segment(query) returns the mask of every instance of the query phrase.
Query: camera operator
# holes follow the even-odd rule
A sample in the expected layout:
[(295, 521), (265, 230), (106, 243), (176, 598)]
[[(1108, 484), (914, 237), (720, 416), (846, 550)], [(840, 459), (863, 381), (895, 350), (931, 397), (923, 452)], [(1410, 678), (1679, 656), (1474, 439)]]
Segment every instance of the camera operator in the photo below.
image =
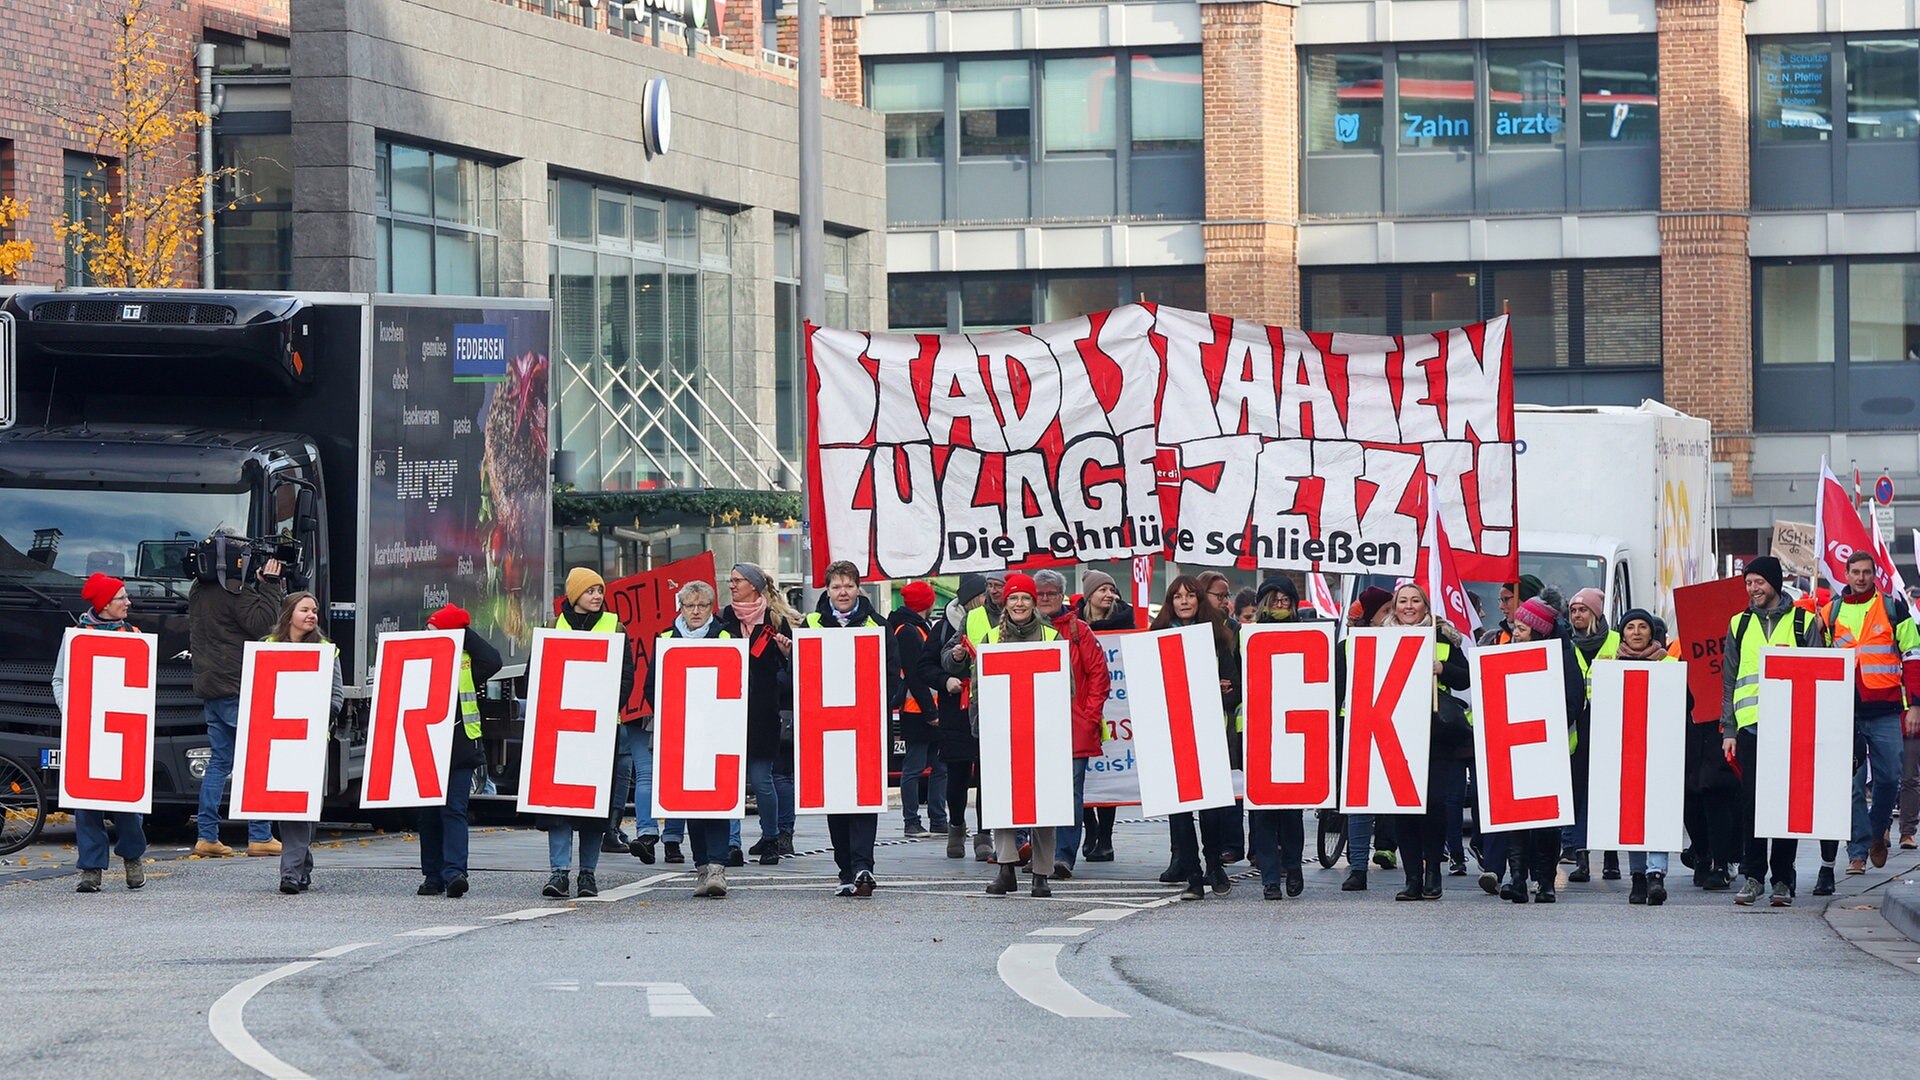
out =
[[(219, 840), (220, 808), (233, 767), (237, 729), (238, 705), (245, 642), (262, 640), (275, 627), (285, 595), (281, 561), (269, 558), (260, 563), (249, 581), (242, 576), (212, 580), (200, 573), (190, 588), (188, 608), (194, 694), (201, 699), (212, 753), (201, 786), (194, 854), (213, 857), (231, 857), (235, 851)], [(268, 822), (248, 822), (248, 856), (275, 856), (281, 853), (281, 842), (273, 839)], [(231, 544), (247, 545), (246, 539), (227, 533)]]

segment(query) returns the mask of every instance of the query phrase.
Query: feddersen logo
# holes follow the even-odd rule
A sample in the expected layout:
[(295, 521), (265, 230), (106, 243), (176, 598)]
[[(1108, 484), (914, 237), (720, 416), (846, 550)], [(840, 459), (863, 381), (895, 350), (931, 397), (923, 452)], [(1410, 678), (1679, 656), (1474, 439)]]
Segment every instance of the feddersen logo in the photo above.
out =
[(507, 331), (505, 326), (498, 324), (456, 324), (454, 328), (453, 347), (453, 374), (455, 382), (504, 382), (507, 360)]

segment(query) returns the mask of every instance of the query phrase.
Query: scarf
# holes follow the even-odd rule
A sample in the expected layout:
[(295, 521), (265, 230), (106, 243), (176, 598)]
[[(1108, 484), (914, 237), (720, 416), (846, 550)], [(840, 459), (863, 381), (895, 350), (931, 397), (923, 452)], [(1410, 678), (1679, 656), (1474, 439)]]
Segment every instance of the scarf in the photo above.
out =
[(1584, 634), (1571, 631), (1571, 624), (1569, 636), (1576, 648), (1580, 649), (1584, 655), (1592, 655), (1604, 641), (1610, 630), (1605, 617), (1596, 615), (1590, 631)]
[(678, 636), (685, 638), (704, 638), (709, 636), (712, 631), (711, 617), (699, 630), (692, 629), (686, 622), (684, 615), (676, 615), (673, 625), (673, 629)]
[(1627, 660), (1662, 660), (1666, 655), (1665, 644), (1657, 640), (1650, 640), (1649, 644), (1645, 650), (1637, 652), (1625, 643), (1623, 638), (1617, 652), (1616, 658)]
[(767, 604), (764, 594), (748, 602), (735, 601), (731, 603), (731, 610), (740, 623), (745, 637), (750, 637), (765, 622)]
[(134, 629), (129, 621), (123, 619), (111, 621), (99, 618), (90, 610), (79, 615), (78, 624), (84, 628), (105, 631), (126, 632)]

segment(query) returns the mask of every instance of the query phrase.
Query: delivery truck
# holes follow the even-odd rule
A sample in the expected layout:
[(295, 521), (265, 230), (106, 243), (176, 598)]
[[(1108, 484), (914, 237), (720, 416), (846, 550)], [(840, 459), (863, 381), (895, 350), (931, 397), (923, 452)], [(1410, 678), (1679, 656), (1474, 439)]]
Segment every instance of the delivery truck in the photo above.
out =
[[(333, 728), (329, 758), (330, 805), (342, 813), (354, 804), (366, 740), (369, 673), (378, 633), (422, 628), (426, 617), (448, 601), (466, 607), (517, 676), (548, 603), (551, 476), (548, 431), (549, 304), (544, 300), (337, 294), (85, 290), (15, 293), (5, 301), (0, 333), (12, 334), (11, 427), (0, 432), (0, 803), (6, 814), (0, 849), (32, 841), (56, 788), (61, 721), (48, 681), (62, 637), (84, 606), (77, 590), (94, 571), (126, 580), (137, 627), (160, 638), (153, 814), (162, 824), (181, 823), (194, 811), (210, 750), (191, 677), (186, 600), (196, 572), (190, 556), (215, 531), (233, 533), (254, 567), (275, 556), (287, 564), (286, 586), (318, 594), (326, 632), (341, 648), (349, 702)], [(494, 693), (486, 703), (490, 724), (511, 718), (513, 695)]]

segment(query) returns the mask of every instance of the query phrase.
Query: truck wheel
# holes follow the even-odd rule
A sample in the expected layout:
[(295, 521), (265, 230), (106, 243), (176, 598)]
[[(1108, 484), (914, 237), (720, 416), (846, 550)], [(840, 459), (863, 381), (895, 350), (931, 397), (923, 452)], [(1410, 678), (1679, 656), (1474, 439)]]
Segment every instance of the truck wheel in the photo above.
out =
[(38, 838), (45, 825), (47, 805), (36, 771), (27, 769), (15, 758), (0, 756), (0, 856), (21, 850)]

